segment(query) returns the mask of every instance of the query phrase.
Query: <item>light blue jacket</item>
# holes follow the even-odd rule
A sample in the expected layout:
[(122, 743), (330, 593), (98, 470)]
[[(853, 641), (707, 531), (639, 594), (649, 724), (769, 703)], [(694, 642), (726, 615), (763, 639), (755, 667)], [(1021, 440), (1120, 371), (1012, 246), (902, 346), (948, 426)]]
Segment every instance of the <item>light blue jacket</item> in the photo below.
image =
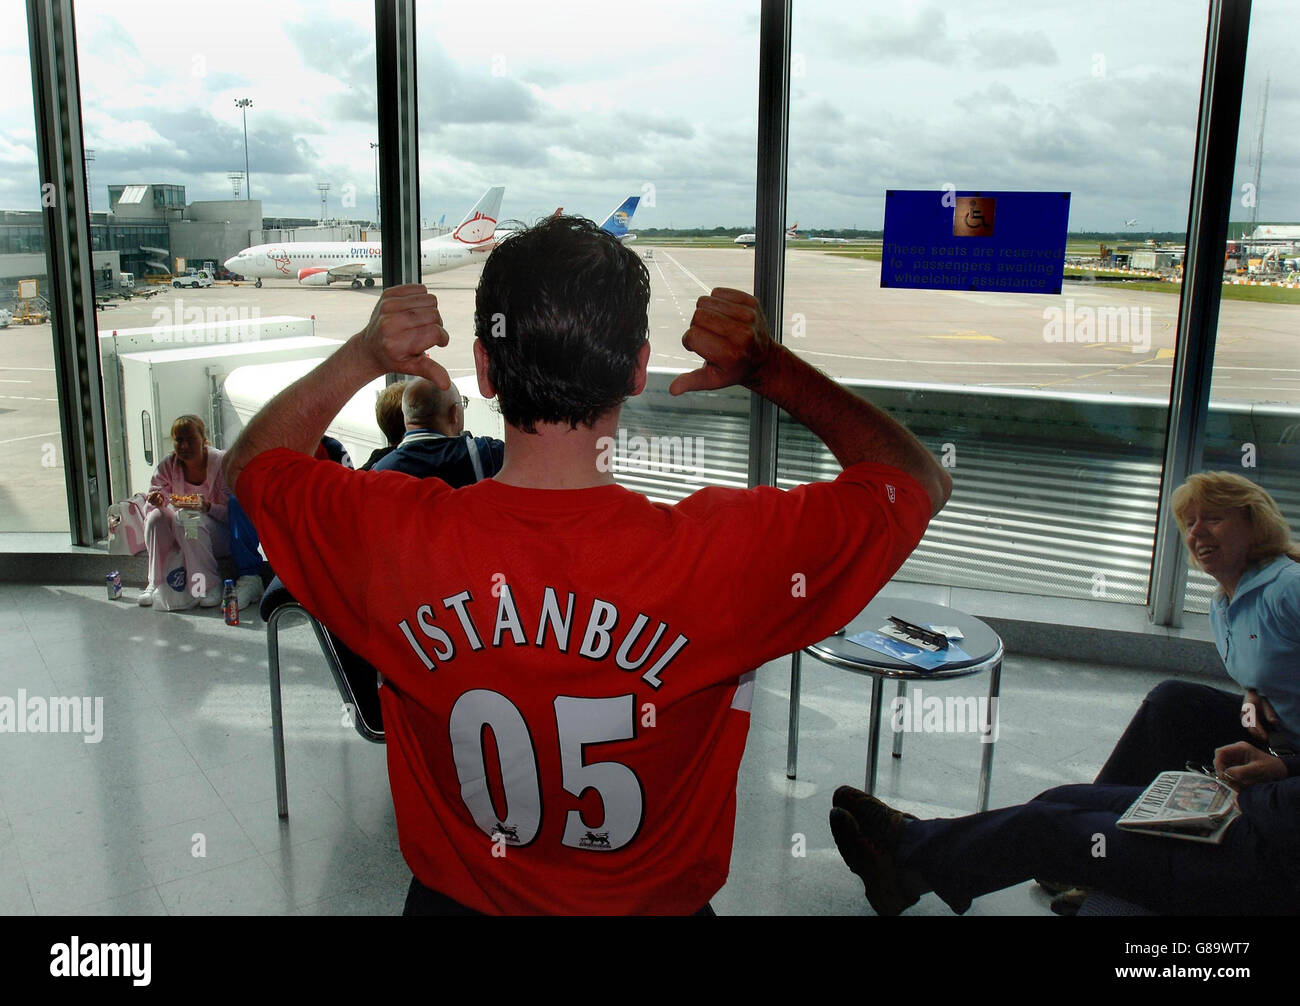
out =
[(1240, 580), (1230, 602), (1219, 590), (1211, 602), (1210, 620), (1218, 651), (1230, 676), (1245, 689), (1253, 689), (1269, 700), (1287, 733), (1300, 736), (1300, 564), (1286, 556), (1279, 557), (1251, 569)]

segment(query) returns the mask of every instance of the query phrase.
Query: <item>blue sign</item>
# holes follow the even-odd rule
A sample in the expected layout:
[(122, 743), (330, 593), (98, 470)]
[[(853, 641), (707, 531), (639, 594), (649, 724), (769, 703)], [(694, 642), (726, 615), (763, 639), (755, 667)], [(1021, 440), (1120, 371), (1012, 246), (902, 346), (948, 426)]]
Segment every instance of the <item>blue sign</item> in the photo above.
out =
[(950, 188), (938, 191), (894, 190), (887, 191), (882, 256), (881, 287), (1057, 294), (1061, 293), (1066, 243), (1070, 192), (958, 192)]

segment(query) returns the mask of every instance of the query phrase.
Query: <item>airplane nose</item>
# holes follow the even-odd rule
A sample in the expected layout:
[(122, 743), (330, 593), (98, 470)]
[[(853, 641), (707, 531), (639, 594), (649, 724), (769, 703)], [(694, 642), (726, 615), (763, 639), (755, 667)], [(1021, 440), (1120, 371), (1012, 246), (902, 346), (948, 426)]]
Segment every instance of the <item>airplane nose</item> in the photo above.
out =
[(236, 271), (235, 266), (239, 263), (241, 256), (237, 255), (226, 260), (224, 265), (227, 270)]

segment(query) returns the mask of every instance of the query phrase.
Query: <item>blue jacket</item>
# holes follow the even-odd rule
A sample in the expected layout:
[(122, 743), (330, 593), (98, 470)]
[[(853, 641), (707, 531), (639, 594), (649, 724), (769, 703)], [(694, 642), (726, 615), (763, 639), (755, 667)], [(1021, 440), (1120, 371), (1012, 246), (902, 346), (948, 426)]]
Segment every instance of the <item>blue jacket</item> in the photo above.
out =
[(483, 478), (490, 478), (500, 470), (504, 459), (504, 445), (501, 441), (486, 437), (475, 438), (468, 434), (457, 437), (450, 437), (428, 430), (408, 430), (402, 442), (390, 453), (375, 463), (371, 471), (399, 471), (418, 478), (437, 477), (456, 489), (478, 481), (470, 448), (471, 442), (477, 455)]

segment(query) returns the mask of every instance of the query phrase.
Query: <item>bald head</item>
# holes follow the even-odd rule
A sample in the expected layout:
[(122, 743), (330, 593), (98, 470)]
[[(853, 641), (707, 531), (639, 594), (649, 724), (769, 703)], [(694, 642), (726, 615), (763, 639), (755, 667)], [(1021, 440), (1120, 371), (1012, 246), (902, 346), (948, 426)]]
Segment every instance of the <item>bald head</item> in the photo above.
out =
[(460, 402), (460, 396), (455, 387), (444, 391), (425, 378), (414, 378), (406, 382), (402, 398), (402, 411), (407, 429), (430, 429), (448, 436), (459, 436), (463, 429), (464, 417)]

